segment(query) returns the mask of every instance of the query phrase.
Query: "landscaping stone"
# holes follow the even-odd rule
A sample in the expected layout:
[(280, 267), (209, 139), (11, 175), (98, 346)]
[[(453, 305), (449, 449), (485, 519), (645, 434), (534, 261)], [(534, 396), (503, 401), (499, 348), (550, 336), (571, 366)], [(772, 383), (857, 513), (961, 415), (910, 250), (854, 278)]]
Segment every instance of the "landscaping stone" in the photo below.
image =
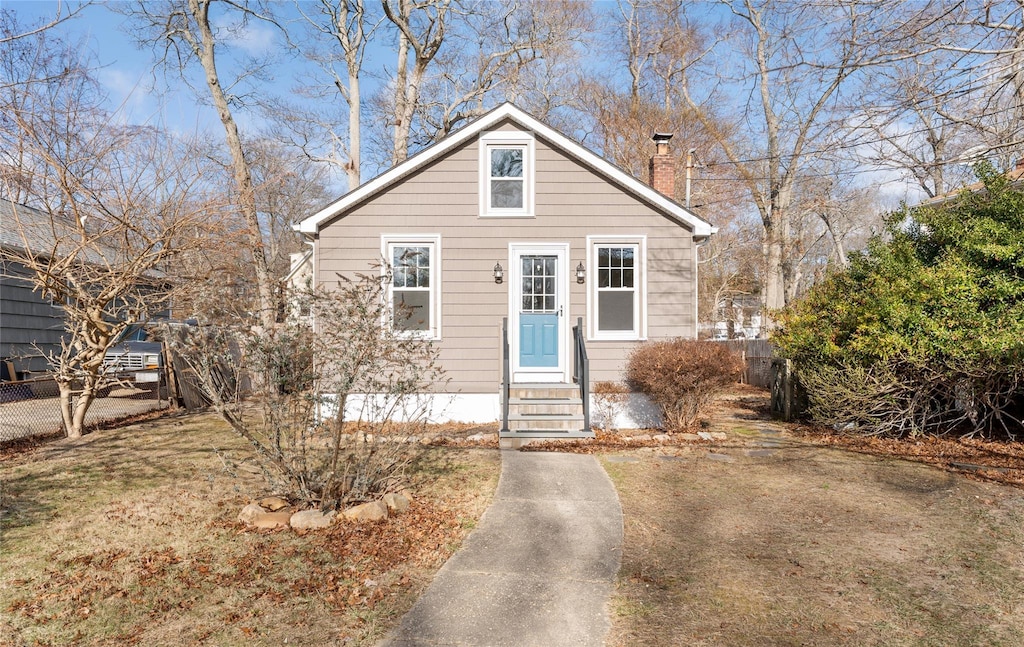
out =
[(283, 509), (289, 505), (287, 501), (279, 497), (273, 496), (261, 499), (256, 503), (266, 510), (273, 512)]
[(255, 516), (251, 525), (258, 529), (272, 529), (280, 527), (288, 527), (292, 513), (286, 510), (281, 510), (273, 512), (267, 512)]
[(380, 501), (374, 501), (352, 507), (345, 510), (343, 515), (346, 519), (359, 522), (378, 521), (384, 520), (388, 518), (388, 508), (386, 504)]
[(326, 528), (332, 525), (336, 516), (336, 511), (331, 511), (324, 513), (319, 510), (304, 510), (294, 513), (290, 518), (289, 523), (292, 528), (296, 530), (309, 530)]
[(248, 525), (252, 525), (255, 518), (259, 515), (265, 514), (268, 511), (256, 504), (251, 503), (244, 507), (238, 516), (238, 521)]
[(713, 440), (711, 433), (702, 431), (701, 431), (696, 434), (698, 438), (704, 440), (708, 441)]
[(687, 433), (682, 433), (677, 436), (683, 440), (690, 441), (700, 440), (701, 437), (697, 434), (693, 433)]
[(497, 440), (498, 437), (497, 434), (491, 433), (477, 433), (467, 437), (466, 440), (470, 442), (489, 442)]
[(771, 449), (757, 449), (755, 450), (750, 450), (746, 452), (747, 456), (754, 457), (768, 457), (774, 455), (775, 451)]
[(724, 454), (712, 453), (708, 453), (706, 457), (710, 460), (720, 462), (735, 462), (735, 458), (731, 456)]
[(671, 442), (671, 436), (667, 434), (657, 434), (652, 437), (654, 441), (663, 442)]
[(392, 513), (399, 514), (403, 513), (409, 508), (410, 502), (409, 498), (400, 493), (387, 493), (382, 498), (382, 502), (386, 505), (389, 512)]

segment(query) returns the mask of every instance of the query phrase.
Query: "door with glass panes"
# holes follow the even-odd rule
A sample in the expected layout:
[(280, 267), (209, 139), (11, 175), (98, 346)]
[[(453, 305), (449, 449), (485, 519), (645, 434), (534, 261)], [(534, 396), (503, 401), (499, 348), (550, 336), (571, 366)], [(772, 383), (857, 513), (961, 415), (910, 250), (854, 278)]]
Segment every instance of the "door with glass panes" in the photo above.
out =
[(513, 354), (514, 382), (551, 382), (564, 380), (566, 347), (566, 329), (565, 296), (567, 289), (565, 272), (567, 252), (566, 245), (534, 245), (530, 246), (513, 246), (511, 263), (515, 273), (510, 285), (512, 308)]

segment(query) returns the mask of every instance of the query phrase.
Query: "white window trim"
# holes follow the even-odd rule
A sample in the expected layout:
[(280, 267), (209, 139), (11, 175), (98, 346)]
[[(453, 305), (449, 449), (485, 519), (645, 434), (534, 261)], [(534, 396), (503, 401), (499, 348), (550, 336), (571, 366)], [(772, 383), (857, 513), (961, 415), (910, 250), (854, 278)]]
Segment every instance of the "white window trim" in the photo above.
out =
[[(431, 311), (428, 331), (394, 331), (399, 334), (422, 337), (426, 339), (437, 340), (442, 339), (442, 313), (441, 309), (442, 293), (441, 273), (442, 251), (440, 234), (383, 234), (381, 238), (381, 257), (386, 261), (381, 270), (382, 278), (386, 276), (392, 261), (390, 250), (392, 245), (426, 246), (431, 247), (430, 281), (430, 298)], [(393, 315), (391, 311), (393, 302), (393, 281), (388, 281), (386, 294), (389, 316), (382, 325), (393, 326)]]
[[(647, 239), (646, 235), (587, 235), (587, 310), (588, 316), (587, 339), (591, 341), (614, 340), (643, 341), (647, 339), (647, 268), (646, 263)], [(637, 245), (637, 264), (635, 270), (639, 275), (635, 284), (634, 313), (635, 331), (598, 331), (598, 275), (597, 248), (616, 245)]]
[[(481, 217), (497, 217), (532, 218), (535, 214), (535, 139), (531, 133), (518, 131), (495, 131), (482, 134), (479, 139), (479, 171), (478, 175), (479, 185), (479, 213)], [(524, 151), (523, 187), (524, 203), (522, 208), (490, 208), (490, 149), (503, 147), (521, 147)]]

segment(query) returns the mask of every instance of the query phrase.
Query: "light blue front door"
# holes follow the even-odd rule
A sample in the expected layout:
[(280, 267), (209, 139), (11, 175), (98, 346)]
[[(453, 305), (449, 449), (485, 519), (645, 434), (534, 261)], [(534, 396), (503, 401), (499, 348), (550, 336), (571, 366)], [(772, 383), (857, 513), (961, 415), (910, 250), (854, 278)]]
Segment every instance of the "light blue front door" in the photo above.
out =
[(557, 291), (557, 255), (524, 255), (520, 257), (521, 267), (520, 279), (522, 283), (519, 323), (519, 366), (525, 368), (558, 368), (560, 352), (559, 348), (561, 319)]

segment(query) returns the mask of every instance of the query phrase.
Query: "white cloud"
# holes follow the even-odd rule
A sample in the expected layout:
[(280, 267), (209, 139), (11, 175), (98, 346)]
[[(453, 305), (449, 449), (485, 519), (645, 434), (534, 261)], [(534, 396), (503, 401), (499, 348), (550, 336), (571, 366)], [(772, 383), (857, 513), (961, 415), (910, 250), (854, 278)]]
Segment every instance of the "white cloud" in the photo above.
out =
[(256, 56), (271, 53), (276, 47), (276, 34), (274, 30), (264, 25), (250, 23), (244, 26), (238, 25), (232, 26), (227, 29), (223, 37), (225, 42), (244, 51), (249, 55)]

